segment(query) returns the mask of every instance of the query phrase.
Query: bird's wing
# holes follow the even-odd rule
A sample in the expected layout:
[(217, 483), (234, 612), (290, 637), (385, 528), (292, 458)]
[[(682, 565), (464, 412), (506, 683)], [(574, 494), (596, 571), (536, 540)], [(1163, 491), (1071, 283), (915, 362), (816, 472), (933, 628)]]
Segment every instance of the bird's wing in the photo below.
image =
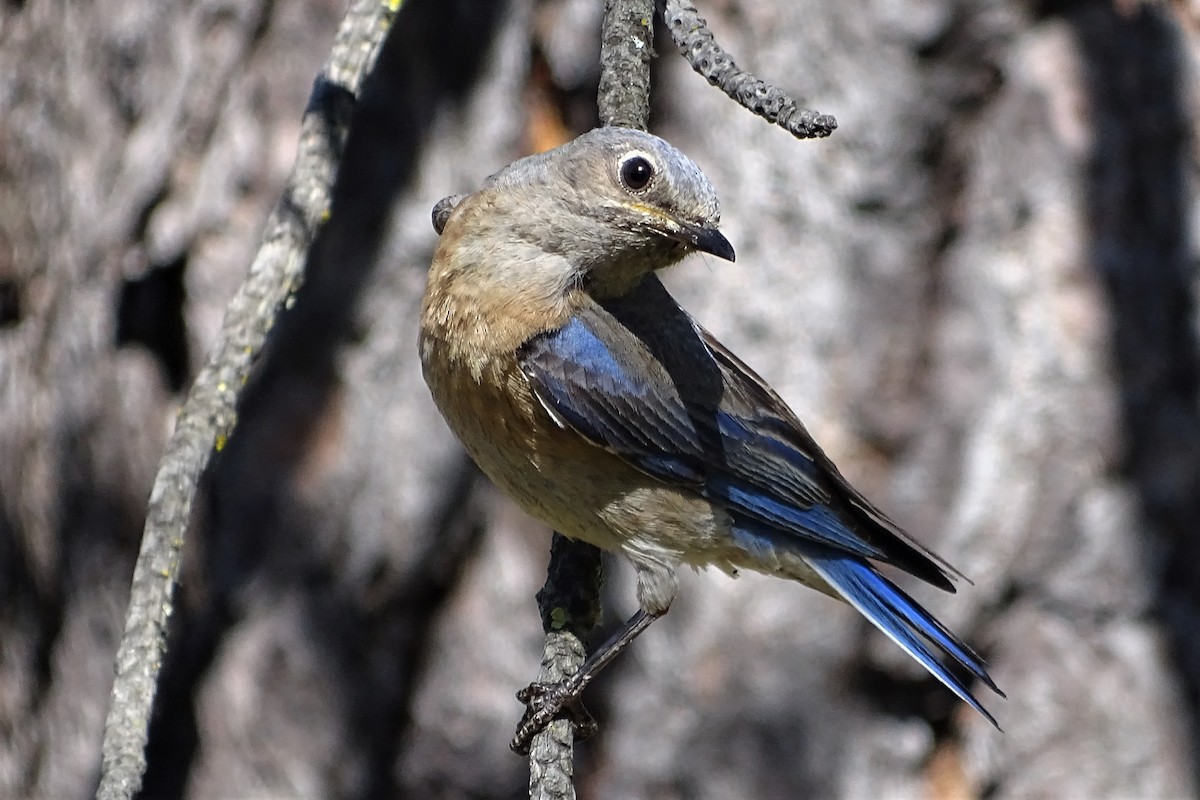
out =
[(912, 540), (848, 484), (779, 397), (748, 368), (689, 318), (653, 277), (631, 297), (599, 305), (585, 301), (564, 327), (529, 340), (519, 353), (523, 371), (539, 401), (560, 424), (657, 479), (694, 491), (727, 510), (734, 522), (733, 535), (751, 552), (781, 547), (798, 553), (833, 589), (959, 697), (996, 725), (995, 719), (972, 694), (966, 683), (935, 655), (935, 649), (1002, 696), (982, 659), (902, 590), (876, 570), (871, 560), (892, 564), (943, 589), (954, 592), (950, 566)]
[(840, 552), (894, 564), (948, 591), (954, 591), (943, 567), (906, 537), (847, 484), (783, 402), (748, 369), (703, 332), (654, 280), (631, 297), (604, 305), (584, 302), (564, 327), (531, 339), (521, 350), (522, 368), (538, 400), (560, 423), (660, 480), (686, 487), (723, 507), (747, 526), (781, 530), (811, 543)]
[(558, 330), (532, 339), (521, 351), (522, 368), (538, 400), (558, 422), (655, 478), (693, 490), (736, 514), (763, 525), (782, 528), (820, 544), (865, 557), (886, 559), (886, 554), (839, 520), (828, 505), (829, 498), (809, 473), (816, 468), (804, 455), (778, 445), (767, 436), (754, 437), (738, 416), (692, 402), (634, 336), (597, 315), (577, 314)]
[[(878, 532), (879, 537), (901, 542), (904, 550), (916, 551), (918, 563), (923, 558), (933, 562), (941, 572), (970, 583), (969, 579), (942, 558), (911, 537), (897, 524), (865, 498), (841, 473), (807, 431), (803, 424), (780, 397), (749, 367), (707, 331), (693, 321), (693, 326), (703, 342), (720, 366), (730, 398), (728, 405), (742, 410), (742, 415), (752, 417), (757, 429), (774, 431), (790, 449), (809, 455), (830, 487), (830, 491), (845, 500), (851, 506), (851, 514)], [(908, 570), (914, 574), (953, 593), (954, 588), (919, 571)]]
[[(1005, 696), (989, 675), (984, 660), (913, 599), (864, 560), (822, 548), (806, 551), (805, 560), (833, 589), (961, 699), (974, 708), (999, 729), (997, 721), (971, 692), (966, 683), (937, 658), (930, 644), (998, 694)], [(758, 376), (710, 334), (692, 322), (699, 335), (720, 365), (730, 399), (727, 405), (742, 409), (758, 429), (773, 430), (791, 447), (810, 455), (832, 487), (831, 493), (845, 499), (859, 524), (878, 531), (873, 539), (887, 541), (890, 560), (936, 585), (947, 586), (945, 572), (962, 577), (953, 567), (915, 541), (849, 484), (778, 395)]]

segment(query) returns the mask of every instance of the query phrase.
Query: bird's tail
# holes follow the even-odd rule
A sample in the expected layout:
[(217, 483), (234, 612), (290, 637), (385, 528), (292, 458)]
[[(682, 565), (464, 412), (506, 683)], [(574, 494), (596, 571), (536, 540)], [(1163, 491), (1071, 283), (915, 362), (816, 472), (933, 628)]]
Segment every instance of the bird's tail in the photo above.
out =
[(861, 559), (833, 554), (819, 554), (805, 553), (805, 560), (832, 588), (963, 701), (975, 709), (999, 729), (997, 721), (980, 703), (961, 679), (944, 665), (930, 648), (931, 644), (1003, 698), (1003, 693), (988, 674), (985, 662), (969, 647), (898, 587)]

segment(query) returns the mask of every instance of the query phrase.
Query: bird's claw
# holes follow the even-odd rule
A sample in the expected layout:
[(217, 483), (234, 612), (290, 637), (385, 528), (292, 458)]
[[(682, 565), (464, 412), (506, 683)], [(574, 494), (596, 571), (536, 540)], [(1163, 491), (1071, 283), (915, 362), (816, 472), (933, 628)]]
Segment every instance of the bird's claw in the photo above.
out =
[(565, 718), (570, 721), (576, 738), (580, 741), (591, 736), (599, 729), (596, 721), (583, 705), (579, 695), (580, 689), (572, 680), (552, 684), (535, 682), (517, 692), (517, 699), (526, 705), (526, 710), (509, 747), (520, 755), (528, 755), (533, 737), (543, 730), (556, 718)]

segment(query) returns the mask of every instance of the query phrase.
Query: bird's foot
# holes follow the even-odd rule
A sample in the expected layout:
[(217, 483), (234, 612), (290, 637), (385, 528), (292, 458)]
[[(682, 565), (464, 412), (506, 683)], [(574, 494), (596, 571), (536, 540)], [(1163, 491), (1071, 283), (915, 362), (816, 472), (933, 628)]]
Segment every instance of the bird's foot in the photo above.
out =
[(534, 682), (517, 693), (517, 699), (527, 706), (509, 747), (520, 755), (528, 755), (533, 737), (543, 730), (556, 718), (566, 718), (571, 722), (576, 738), (582, 740), (594, 734), (598, 727), (596, 721), (583, 705), (580, 696), (583, 688), (578, 681), (568, 679), (559, 683), (550, 684)]

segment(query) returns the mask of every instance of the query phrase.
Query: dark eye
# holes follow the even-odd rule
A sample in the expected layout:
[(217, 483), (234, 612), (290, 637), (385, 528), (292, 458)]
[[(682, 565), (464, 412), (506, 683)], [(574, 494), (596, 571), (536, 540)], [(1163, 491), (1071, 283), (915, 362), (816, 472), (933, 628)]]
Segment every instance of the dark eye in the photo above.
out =
[(620, 179), (626, 188), (635, 192), (644, 189), (650, 182), (654, 175), (654, 168), (647, 158), (636, 154), (624, 161), (620, 167)]

